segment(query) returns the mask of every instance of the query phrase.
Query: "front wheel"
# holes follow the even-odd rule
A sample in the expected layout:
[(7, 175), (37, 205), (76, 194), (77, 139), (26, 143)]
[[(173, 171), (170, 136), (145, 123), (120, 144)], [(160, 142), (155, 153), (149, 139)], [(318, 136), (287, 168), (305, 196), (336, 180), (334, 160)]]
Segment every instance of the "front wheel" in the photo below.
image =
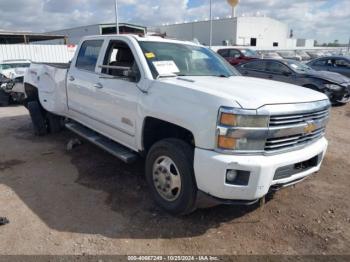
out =
[(151, 191), (151, 193), (157, 204), (170, 213), (177, 215), (183, 215), (192, 212), (195, 208), (195, 204), (197, 189), (194, 176), (193, 163), (194, 154), (193, 149), (190, 145), (183, 141), (178, 139), (165, 139), (154, 144), (147, 155), (146, 164), (146, 178)]

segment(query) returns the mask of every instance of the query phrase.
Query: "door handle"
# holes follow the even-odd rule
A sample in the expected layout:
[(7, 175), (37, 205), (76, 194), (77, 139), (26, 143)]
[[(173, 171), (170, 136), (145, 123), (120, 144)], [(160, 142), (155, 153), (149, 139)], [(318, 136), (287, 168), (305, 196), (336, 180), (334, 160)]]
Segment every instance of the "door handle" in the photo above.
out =
[(268, 78), (271, 79), (274, 77), (271, 75), (269, 75)]
[(103, 87), (104, 86), (100, 83), (96, 83), (95, 85), (94, 83), (94, 87), (98, 89), (102, 89)]
[(74, 81), (75, 80), (74, 76), (69, 76), (69, 81)]

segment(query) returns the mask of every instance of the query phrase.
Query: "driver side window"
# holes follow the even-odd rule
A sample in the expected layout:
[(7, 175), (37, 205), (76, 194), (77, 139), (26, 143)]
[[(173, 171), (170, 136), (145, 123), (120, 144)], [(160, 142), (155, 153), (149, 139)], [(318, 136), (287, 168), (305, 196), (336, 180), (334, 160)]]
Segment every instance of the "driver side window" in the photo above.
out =
[(269, 62), (267, 65), (267, 71), (274, 74), (280, 74), (289, 73), (291, 72), (289, 68), (286, 66), (280, 63), (276, 62)]
[(232, 49), (231, 49), (229, 53), (229, 57), (234, 58), (239, 58), (241, 55), (239, 51)]
[(140, 81), (140, 72), (136, 62), (133, 54), (131, 50), (127, 44), (121, 41), (111, 41), (107, 50), (105, 58), (103, 64), (102, 73), (113, 76), (123, 78), (126, 80), (132, 80), (136, 82)]

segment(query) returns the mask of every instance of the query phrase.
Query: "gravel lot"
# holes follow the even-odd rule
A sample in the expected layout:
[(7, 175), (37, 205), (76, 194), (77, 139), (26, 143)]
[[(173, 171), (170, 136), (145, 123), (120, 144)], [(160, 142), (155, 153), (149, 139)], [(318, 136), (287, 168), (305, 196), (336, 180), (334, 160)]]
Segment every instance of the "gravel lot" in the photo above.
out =
[(9, 224), (0, 227), (0, 254), (171, 254), (212, 255), (235, 254), (350, 254), (350, 103), (346, 106), (334, 107), (327, 133), (330, 144), (321, 172), (295, 186), (278, 192), (263, 208), (222, 206), (198, 211), (186, 217), (172, 217), (163, 212), (151, 201), (143, 175), (143, 162), (128, 166), (96, 147), (86, 142), (69, 152), (66, 151), (66, 144), (74, 135), (68, 131), (40, 138), (33, 135), (29, 116), (25, 108), (19, 106), (0, 108), (0, 216), (5, 216), (10, 220)]

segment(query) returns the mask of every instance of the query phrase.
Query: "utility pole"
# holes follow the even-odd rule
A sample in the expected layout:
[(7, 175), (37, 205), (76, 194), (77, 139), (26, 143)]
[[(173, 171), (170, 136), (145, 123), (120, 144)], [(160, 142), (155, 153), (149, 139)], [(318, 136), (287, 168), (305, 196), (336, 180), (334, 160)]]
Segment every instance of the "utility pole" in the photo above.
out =
[(209, 39), (210, 37), (209, 42), (209, 47), (213, 46), (212, 45), (212, 40), (213, 26), (212, 11), (212, 0), (210, 0), (210, 26)]
[(116, 32), (119, 36), (119, 20), (118, 5), (118, 0), (115, 0), (115, 11), (116, 27)]

